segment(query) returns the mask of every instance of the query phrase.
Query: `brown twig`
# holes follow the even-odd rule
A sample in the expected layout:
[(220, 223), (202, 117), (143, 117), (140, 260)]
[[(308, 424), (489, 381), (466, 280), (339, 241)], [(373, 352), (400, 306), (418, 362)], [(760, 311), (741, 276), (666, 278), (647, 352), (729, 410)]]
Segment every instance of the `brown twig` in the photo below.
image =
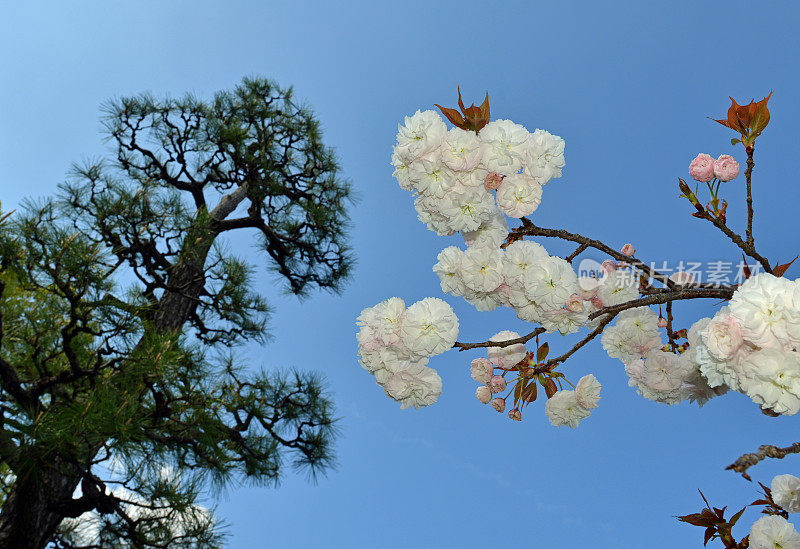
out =
[(707, 298), (715, 298), (730, 299), (734, 291), (733, 287), (705, 288), (689, 288), (667, 291), (656, 293), (617, 305), (605, 307), (589, 315), (589, 320), (608, 313), (618, 313), (625, 310), (633, 308), (658, 304), (669, 303), (673, 301), (690, 299)]
[(660, 281), (670, 289), (674, 289), (676, 285), (668, 276), (660, 273), (633, 256), (627, 256), (600, 241), (583, 236), (579, 234), (569, 232), (565, 230), (541, 228), (535, 225), (528, 219), (523, 216), (520, 220), (523, 225), (512, 230), (510, 234), (513, 236), (541, 236), (551, 238), (557, 238), (573, 242), (593, 248), (603, 252), (616, 260), (625, 262), (645, 273), (650, 277)]
[(461, 351), (477, 348), (494, 347), (504, 347), (521, 343), (523, 344), (537, 336), (546, 332), (546, 331), (543, 327), (539, 327), (526, 335), (518, 338), (501, 341), (486, 341), (478, 343), (467, 343), (455, 342), (452, 348), (457, 348)]
[(754, 215), (752, 194), (751, 189), (751, 178), (754, 165), (753, 154), (754, 156), (754, 147), (751, 146), (746, 148), (748, 157), (747, 160), (747, 167), (745, 172), (746, 182), (747, 207), (748, 215), (746, 234), (746, 242), (749, 247), (754, 247), (753, 224), (753, 219)]
[(735, 244), (748, 256), (760, 263), (767, 273), (772, 273), (772, 269), (769, 264), (768, 260), (759, 254), (753, 245), (746, 242), (742, 239), (740, 235), (732, 231), (722, 220), (715, 217), (709, 212), (704, 212), (703, 218), (711, 222), (717, 227)]
[(748, 481), (752, 480), (746, 471), (750, 467), (767, 458), (781, 459), (791, 454), (796, 454), (800, 453), (800, 442), (796, 442), (790, 446), (783, 448), (778, 447), (774, 445), (764, 445), (760, 446), (757, 452), (742, 455), (736, 461), (725, 468), (727, 470), (733, 470), (741, 474)]
[(565, 260), (571, 264), (574, 259), (589, 247), (585, 244), (581, 244), (574, 252), (565, 258)]
[(567, 360), (572, 355), (596, 337), (601, 334), (607, 325), (616, 317), (617, 313), (610, 313), (607, 317), (602, 320), (595, 329), (591, 332), (583, 339), (576, 344), (567, 352), (559, 356), (549, 360), (543, 365), (543, 369), (551, 368)]
[(667, 317), (666, 319), (667, 323), (666, 328), (668, 338), (671, 352), (676, 353), (676, 344), (673, 329), (673, 322), (672, 301), (667, 301), (666, 306)]

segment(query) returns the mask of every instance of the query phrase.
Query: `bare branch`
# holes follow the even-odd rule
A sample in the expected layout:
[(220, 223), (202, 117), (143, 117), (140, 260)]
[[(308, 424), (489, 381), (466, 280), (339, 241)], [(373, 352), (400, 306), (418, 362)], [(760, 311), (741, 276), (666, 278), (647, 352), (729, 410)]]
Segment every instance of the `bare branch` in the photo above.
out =
[(676, 285), (667, 275), (660, 273), (633, 256), (626, 256), (600, 241), (583, 236), (582, 235), (558, 229), (550, 229), (538, 227), (528, 219), (522, 216), (521, 220), (523, 225), (512, 230), (509, 236), (519, 236), (523, 235), (534, 236), (540, 236), (552, 238), (557, 238), (573, 242), (602, 251), (611, 257), (619, 261), (624, 261), (643, 272), (649, 276), (661, 282), (671, 289), (675, 289)]
[(457, 348), (461, 351), (477, 348), (494, 347), (504, 347), (521, 343), (523, 344), (535, 337), (546, 332), (546, 331), (543, 327), (539, 327), (528, 334), (519, 338), (518, 338), (495, 342), (491, 341), (486, 341), (478, 343), (462, 343), (458, 342), (454, 343), (453, 348)]
[(790, 446), (783, 448), (778, 447), (774, 445), (764, 445), (760, 446), (757, 452), (742, 455), (733, 463), (727, 466), (724, 470), (733, 470), (740, 474), (749, 481), (752, 480), (746, 471), (750, 467), (767, 458), (781, 459), (791, 454), (796, 454), (800, 453), (800, 442), (796, 442)]

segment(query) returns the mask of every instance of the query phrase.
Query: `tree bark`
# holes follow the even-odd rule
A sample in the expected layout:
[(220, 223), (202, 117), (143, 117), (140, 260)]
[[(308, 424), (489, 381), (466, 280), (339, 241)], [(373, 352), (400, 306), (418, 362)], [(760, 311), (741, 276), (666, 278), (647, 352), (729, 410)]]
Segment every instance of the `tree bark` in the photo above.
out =
[(17, 478), (12, 489), (4, 503), (0, 515), (0, 549), (39, 549), (45, 546), (55, 532), (58, 526), (65, 517), (63, 513), (56, 510), (56, 503), (68, 500), (73, 494), (81, 478), (79, 473), (71, 474), (59, 467), (56, 459), (56, 463), (34, 469), (24, 478)]
[[(51, 464), (40, 464), (25, 478), (17, 478), (0, 511), (0, 549), (43, 549), (67, 514), (58, 508), (70, 500), (93, 458), (101, 448), (99, 444), (96, 448), (87, 448), (84, 468), (60, 464), (58, 458)], [(168, 286), (173, 289), (164, 290), (154, 320), (155, 328), (160, 334), (179, 331), (195, 309), (205, 283), (205, 263), (216, 234), (205, 221), (200, 221), (188, 230), (183, 246), (181, 258), (169, 271)], [(222, 221), (246, 198), (247, 187), (243, 186), (222, 198), (217, 208), (208, 214), (214, 221)], [(33, 455), (41, 455), (47, 452), (33, 452)]]

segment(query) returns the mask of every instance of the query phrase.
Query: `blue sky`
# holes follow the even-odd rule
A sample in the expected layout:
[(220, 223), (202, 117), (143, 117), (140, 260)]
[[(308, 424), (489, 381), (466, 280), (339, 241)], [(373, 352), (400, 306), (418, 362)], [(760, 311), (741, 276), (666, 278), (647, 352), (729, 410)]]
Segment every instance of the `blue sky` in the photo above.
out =
[[(217, 512), (230, 524), (230, 547), (478, 547), (493, 543), (511, 546), (649, 548), (700, 547), (702, 532), (671, 517), (700, 510), (699, 487), (714, 504), (737, 508), (756, 499), (755, 487), (722, 468), (762, 443), (791, 444), (798, 418), (765, 418), (746, 397), (736, 394), (717, 399), (701, 410), (687, 404), (670, 407), (646, 401), (629, 388), (621, 363), (607, 357), (597, 342), (579, 353), (563, 368), (572, 379), (593, 372), (604, 386), (600, 407), (576, 431), (551, 427), (539, 401), (524, 411), (524, 422), (515, 423), (476, 402), (467, 364), (480, 353), (446, 353), (431, 362), (444, 379), (444, 393), (435, 407), (405, 412), (388, 400), (355, 360), (355, 318), (360, 310), (396, 294), (410, 303), (426, 296), (443, 297), (431, 268), (440, 249), (459, 241), (437, 237), (417, 221), (409, 195), (395, 185), (389, 161), (398, 121), (416, 110), (455, 103), (458, 84), (468, 104), (489, 91), (493, 115), (561, 135), (567, 143), (565, 176), (547, 186), (535, 222), (591, 235), (616, 246), (632, 241), (642, 258), (659, 261), (739, 261), (738, 250), (690, 214), (687, 202), (679, 200), (676, 182), (697, 152), (734, 154), (743, 165), (743, 151), (729, 146), (730, 132), (705, 117), (723, 117), (731, 95), (744, 101), (775, 91), (770, 103), (772, 122), (758, 142), (754, 183), (756, 244), (769, 259), (789, 260), (799, 252), (793, 223), (800, 198), (793, 147), (800, 118), (799, 6), (788, 2), (503, 2), (330, 2), (144, 1), (3, 3), (0, 15), (0, 198), (8, 210), (24, 197), (51, 195), (73, 162), (104, 154), (98, 107), (109, 98), (150, 91), (158, 95), (191, 92), (207, 97), (249, 75), (270, 76), (312, 105), (360, 199), (352, 211), (352, 242), (360, 263), (343, 296), (320, 294), (302, 302), (281, 294), (265, 269), (257, 281), (275, 307), (272, 344), (247, 349), (245, 357), (253, 366), (312, 368), (325, 373), (342, 417), (337, 469), (314, 485), (289, 473), (278, 490), (235, 486), (224, 493)], [(446, 296), (462, 322), (461, 340), (480, 341), (503, 329), (531, 331), (508, 310), (480, 314), (463, 301)], [(714, 302), (676, 305), (677, 325), (685, 327), (716, 310)], [(800, 457), (755, 467), (754, 478), (768, 484), (774, 474), (800, 471)], [(728, 218), (734, 227), (743, 227), (742, 177), (728, 187)], [(552, 350), (569, 349), (574, 339), (550, 336)], [(251, 245), (243, 237), (234, 243), (247, 253)], [(552, 254), (572, 251), (546, 242)], [(742, 520), (748, 527), (757, 516), (750, 511)]]

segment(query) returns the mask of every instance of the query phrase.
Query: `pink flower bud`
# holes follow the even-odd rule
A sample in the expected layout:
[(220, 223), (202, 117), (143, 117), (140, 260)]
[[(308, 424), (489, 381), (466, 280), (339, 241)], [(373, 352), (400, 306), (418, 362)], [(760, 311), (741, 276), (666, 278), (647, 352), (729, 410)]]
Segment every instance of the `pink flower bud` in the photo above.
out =
[(694, 180), (701, 182), (707, 182), (714, 178), (714, 160), (709, 154), (701, 153), (692, 161), (689, 167), (689, 173)]
[(495, 172), (491, 172), (487, 174), (484, 180), (484, 185), (487, 191), (496, 190), (501, 186), (504, 177)]
[(495, 375), (490, 378), (489, 387), (492, 393), (498, 393), (502, 391), (506, 388), (507, 384), (506, 380), (501, 376), (499, 375)]
[(689, 284), (694, 282), (694, 277), (690, 273), (683, 271), (678, 271), (669, 276), (669, 279), (675, 283), (681, 285)]
[(584, 310), (583, 298), (577, 294), (572, 294), (568, 299), (564, 307), (569, 311), (574, 312), (580, 312)]
[(511, 410), (510, 410), (508, 414), (509, 418), (516, 421), (521, 421), (521, 413), (519, 409), (515, 408)]
[(605, 260), (601, 265), (601, 269), (602, 269), (604, 273), (609, 273), (614, 271), (617, 270), (617, 263), (612, 260)]
[(493, 408), (498, 412), (502, 413), (504, 411), (505, 407), (505, 400), (501, 398), (497, 397), (499, 398), (494, 398), (491, 403), (492, 403)]
[(492, 378), (494, 367), (492, 363), (486, 358), (476, 358), (471, 363), (471, 375), (474, 380), (480, 383), (488, 383)]
[(476, 391), (476, 397), (481, 403), (485, 404), (489, 402), (492, 398), (492, 394), (490, 390), (487, 386), (483, 385), (478, 387)]
[(603, 308), (604, 305), (602, 301), (599, 297), (595, 296), (590, 301), (592, 305), (598, 308)]
[(657, 323), (658, 327), (661, 328), (666, 328), (667, 326), (667, 321), (665, 318), (661, 317), (659, 317)]
[(714, 176), (721, 181), (726, 182), (736, 178), (739, 175), (740, 167), (736, 160), (731, 155), (721, 155), (714, 163)]
[(629, 256), (633, 256), (635, 252), (635, 249), (633, 245), (629, 243), (627, 243), (622, 247), (621, 252), (624, 255)]

